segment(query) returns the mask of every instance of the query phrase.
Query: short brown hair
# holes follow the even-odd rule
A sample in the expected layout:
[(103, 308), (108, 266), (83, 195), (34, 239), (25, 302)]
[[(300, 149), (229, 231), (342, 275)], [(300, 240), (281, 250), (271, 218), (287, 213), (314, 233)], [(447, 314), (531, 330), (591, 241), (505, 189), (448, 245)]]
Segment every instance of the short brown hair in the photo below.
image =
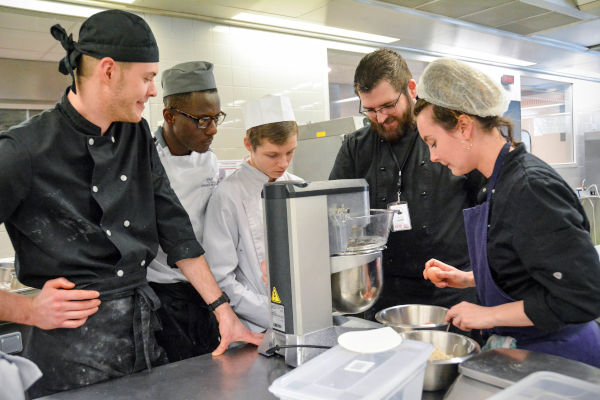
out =
[(359, 63), (356, 69), (354, 77), (354, 90), (357, 95), (361, 92), (369, 92), (383, 80), (388, 80), (392, 86), (400, 93), (405, 93), (407, 85), (412, 78), (412, 75), (404, 58), (394, 51), (387, 49), (380, 49), (364, 56)]
[(423, 99), (418, 99), (415, 105), (414, 110), (415, 117), (428, 106), (432, 105), (433, 120), (443, 128), (448, 131), (455, 129), (460, 115), (467, 115), (476, 120), (481, 126), (484, 131), (489, 132), (494, 128), (497, 128), (501, 134), (503, 136), (513, 145), (517, 145), (518, 143), (513, 136), (513, 124), (509, 119), (498, 116), (494, 116), (482, 117), (446, 108), (430, 103)]
[[(81, 86), (82, 82), (87, 79), (92, 75), (94, 70), (99, 63), (100, 59), (90, 56), (83, 54), (78, 57), (77, 62), (77, 67), (75, 70), (76, 84), (78, 87)], [(115, 61), (116, 64), (118, 64), (122, 71), (122, 72), (126, 70), (131, 66), (131, 62), (121, 62)]]
[(246, 135), (254, 151), (262, 142), (265, 138), (276, 145), (282, 145), (291, 137), (298, 134), (298, 129), (296, 121), (284, 121), (282, 122), (278, 122), (261, 125), (248, 129)]

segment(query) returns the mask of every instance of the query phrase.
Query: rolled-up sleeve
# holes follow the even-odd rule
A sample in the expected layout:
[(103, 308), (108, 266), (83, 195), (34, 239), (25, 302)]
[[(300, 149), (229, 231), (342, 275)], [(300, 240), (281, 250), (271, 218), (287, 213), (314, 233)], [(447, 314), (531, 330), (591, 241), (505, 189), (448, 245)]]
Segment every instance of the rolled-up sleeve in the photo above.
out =
[(160, 245), (167, 255), (167, 264), (175, 269), (175, 262), (185, 259), (198, 257), (204, 254), (204, 250), (198, 242), (195, 236), (189, 217), (172, 188), (167, 175), (160, 161), (159, 157), (155, 148), (151, 145), (152, 157), (152, 175), (153, 181), (157, 228)]
[(518, 214), (513, 243), (530, 276), (539, 284), (534, 286), (523, 299), (525, 312), (538, 328), (549, 331), (558, 329), (568, 323), (582, 323), (592, 320), (600, 315), (600, 262), (587, 229), (588, 225), (574, 196), (564, 184), (552, 178), (530, 179), (512, 194), (513, 211)]
[(8, 135), (0, 134), (0, 223), (5, 222), (19, 205), (26, 196), (29, 190), (31, 183), (32, 168), (30, 155), (26, 149), (18, 143), (15, 139)]

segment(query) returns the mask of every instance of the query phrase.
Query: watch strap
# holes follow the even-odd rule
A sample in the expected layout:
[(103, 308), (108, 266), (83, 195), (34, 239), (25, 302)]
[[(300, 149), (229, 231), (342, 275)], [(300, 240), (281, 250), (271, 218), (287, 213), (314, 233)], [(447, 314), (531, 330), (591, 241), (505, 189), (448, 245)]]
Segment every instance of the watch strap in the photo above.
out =
[(213, 302), (207, 305), (207, 306), (209, 310), (214, 312), (216, 308), (226, 302), (230, 302), (229, 298), (225, 292), (222, 292), (222, 295)]

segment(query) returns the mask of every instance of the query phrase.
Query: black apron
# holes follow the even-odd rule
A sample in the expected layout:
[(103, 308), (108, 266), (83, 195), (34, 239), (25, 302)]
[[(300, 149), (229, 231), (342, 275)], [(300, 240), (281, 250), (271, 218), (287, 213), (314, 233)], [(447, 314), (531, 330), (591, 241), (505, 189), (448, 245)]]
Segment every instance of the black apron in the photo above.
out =
[(42, 378), (27, 391), (32, 398), (40, 397), (61, 391), (68, 390), (131, 374), (155, 366), (167, 363), (166, 353), (156, 342), (153, 332), (160, 329), (160, 323), (155, 313), (160, 305), (159, 299), (149, 286), (147, 284), (132, 290), (103, 299), (98, 311), (89, 317), (85, 324), (78, 328), (43, 330), (32, 326), (30, 336), (23, 355), (36, 363), (43, 373)]

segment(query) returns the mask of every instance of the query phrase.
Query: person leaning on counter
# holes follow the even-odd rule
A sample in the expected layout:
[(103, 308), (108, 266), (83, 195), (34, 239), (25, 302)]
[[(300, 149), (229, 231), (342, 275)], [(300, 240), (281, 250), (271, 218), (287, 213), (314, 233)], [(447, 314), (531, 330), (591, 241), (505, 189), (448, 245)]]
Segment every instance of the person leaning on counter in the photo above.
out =
[(562, 356), (600, 367), (600, 328), (594, 320), (600, 315), (600, 261), (589, 234), (589, 223), (575, 193), (555, 170), (513, 141), (511, 122), (501, 117), (507, 106), (503, 89), (486, 75), (462, 62), (450, 59), (441, 59), (433, 62), (425, 69), (417, 88), (420, 98), (414, 107), (420, 135), (429, 147), (432, 161), (447, 165), (456, 176), (476, 169), (489, 179), (483, 202), (475, 207), (463, 210), (472, 272), (461, 271), (434, 258), (427, 262), (422, 275), (439, 286), (459, 288), (476, 287), (481, 306), (466, 302), (454, 306), (447, 312), (446, 319), (462, 330), (484, 329), (483, 336), (488, 338), (487, 347), (510, 343), (519, 348)]
[(264, 273), (261, 267), (266, 259), (263, 212), (261, 193), (266, 182), (285, 180), (302, 180), (287, 171), (297, 144), (297, 136), (298, 130), (290, 99), (285, 96), (267, 96), (248, 103), (244, 106), (244, 121), (247, 129), (244, 144), (249, 153), (248, 159), (243, 161), (238, 169), (220, 183), (209, 201), (204, 228), (204, 245), (207, 252), (206, 256), (213, 274), (224, 291), (230, 296), (233, 309), (244, 324), (252, 331), (265, 331), (270, 325), (270, 295), (263, 279)]
[(399, 223), (394, 219), (394, 229), (390, 234), (384, 256), (384, 285), (381, 297), (368, 313), (373, 314), (379, 310), (401, 304), (431, 304), (448, 308), (462, 300), (476, 301), (475, 289), (461, 291), (453, 289), (443, 291), (422, 279), (423, 264), (432, 257), (450, 260), (462, 270), (470, 270), (461, 209), (475, 204), (478, 190), (483, 186), (484, 178), (477, 172), (462, 176), (454, 176), (442, 165), (430, 162), (428, 148), (419, 138), (413, 115), (414, 100), (417, 94), (416, 86), (406, 62), (400, 54), (388, 49), (380, 49), (364, 56), (357, 67), (354, 78), (354, 89), (361, 102), (361, 113), (369, 119), (371, 124), (345, 136), (328, 179), (365, 178), (369, 184), (370, 204), (372, 208), (394, 208), (411, 217)]
[[(164, 107), (163, 112), (164, 122), (154, 133), (157, 152), (173, 189), (190, 217), (196, 238), (202, 245), (202, 233), (207, 204), (218, 182), (218, 168), (216, 155), (209, 149), (218, 126), (226, 116), (222, 111), (213, 73), (213, 64), (203, 61), (194, 61), (176, 65), (164, 71), (161, 79)], [(149, 264), (147, 276), (149, 283), (160, 299), (161, 305), (157, 312), (162, 323), (162, 330), (156, 333), (156, 338), (160, 346), (164, 348), (170, 362), (177, 361), (213, 351), (219, 345), (217, 321), (203, 299), (178, 268), (173, 268), (167, 263), (168, 255), (159, 247), (157, 257)]]
[[(172, 190), (153, 143), (147, 122), (141, 117), (145, 102), (156, 93), (154, 78), (158, 71), (158, 48), (150, 27), (139, 16), (118, 10), (109, 10), (92, 15), (82, 24), (77, 43), (57, 24), (50, 30), (68, 52), (59, 65), (59, 72), (73, 76), (73, 83), (56, 106), (0, 134), (0, 222), (4, 222), (15, 251), (16, 270), (20, 281), (42, 290), (34, 299), (0, 290), (0, 319), (33, 326), (24, 354), (38, 365), (44, 375), (29, 392), (32, 398), (129, 374), (166, 362), (164, 351), (156, 344), (154, 332), (159, 326), (155, 311), (160, 302), (146, 281), (146, 265), (154, 258), (159, 243), (168, 255), (168, 265), (179, 267), (208, 304), (219, 301), (222, 295), (202, 255), (204, 251), (196, 239), (188, 216)], [(221, 344), (215, 353), (223, 352), (231, 341), (261, 342), (240, 323), (227, 302), (215, 309), (221, 336)]]

